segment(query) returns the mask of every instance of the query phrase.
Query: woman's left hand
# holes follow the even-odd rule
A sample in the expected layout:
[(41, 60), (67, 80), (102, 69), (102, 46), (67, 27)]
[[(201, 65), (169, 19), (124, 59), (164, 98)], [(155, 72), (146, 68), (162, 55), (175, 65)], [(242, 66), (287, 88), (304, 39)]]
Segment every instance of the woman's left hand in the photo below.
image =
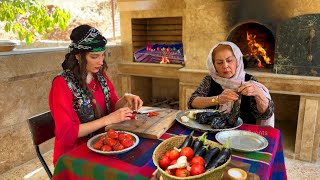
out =
[(143, 104), (143, 102), (140, 98), (139, 96), (128, 93), (127, 92), (124, 96), (124, 97), (128, 104), (128, 107), (133, 110), (137, 110), (141, 108)]
[(257, 97), (261, 95), (261, 89), (254, 83), (248, 82), (250, 83), (246, 83), (242, 84), (238, 90), (239, 93), (240, 91), (240, 94), (247, 96), (252, 96)]

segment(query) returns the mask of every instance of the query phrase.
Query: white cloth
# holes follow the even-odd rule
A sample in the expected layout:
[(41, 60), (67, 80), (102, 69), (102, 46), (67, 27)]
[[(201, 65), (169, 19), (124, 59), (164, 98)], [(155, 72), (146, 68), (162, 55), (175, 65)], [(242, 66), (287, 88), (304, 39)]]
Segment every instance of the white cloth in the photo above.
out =
[[(243, 84), (248, 83), (248, 82), (245, 82), (245, 74), (243, 60), (243, 55), (241, 51), (237, 45), (231, 42), (227, 41), (223, 41), (215, 45), (210, 51), (208, 55), (207, 62), (207, 67), (209, 71), (210, 76), (219, 84), (221, 85), (223, 89), (231, 89), (237, 91), (239, 87)], [(232, 78), (224, 78), (219, 76), (216, 71), (212, 60), (212, 53), (215, 48), (220, 44), (223, 45), (229, 45), (232, 49), (234, 54), (237, 61), (237, 66), (235, 74)], [(261, 88), (265, 96), (269, 99), (271, 99), (271, 97), (268, 89), (262, 84), (258, 82), (254, 81), (249, 81), (249, 82), (254, 83), (260, 88)], [(274, 113), (269, 119), (263, 120), (261, 121), (261, 125), (274, 127)], [(227, 103), (220, 106), (220, 110), (225, 110), (230, 111), (233, 105), (233, 103)]]

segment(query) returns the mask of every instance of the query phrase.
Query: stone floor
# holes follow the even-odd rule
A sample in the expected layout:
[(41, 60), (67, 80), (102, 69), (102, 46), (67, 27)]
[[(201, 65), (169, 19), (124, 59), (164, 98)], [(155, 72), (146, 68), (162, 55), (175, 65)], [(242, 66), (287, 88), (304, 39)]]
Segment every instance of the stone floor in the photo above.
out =
[[(38, 159), (34, 159), (20, 166), (16, 167), (5, 173), (0, 175), (0, 179), (3, 180), (14, 180), (12, 179), (18, 180), (22, 179), (33, 180), (42, 180), (49, 179), (39, 160)], [(319, 172), (320, 164), (320, 160), (316, 163), (310, 163), (297, 160), (294, 160), (290, 158), (285, 158), (285, 160), (287, 171), (288, 179), (291, 180), (313, 180), (318, 179), (319, 176), (320, 178), (320, 170)], [(47, 163), (48, 161), (50, 165), (49, 167), (53, 173), (53, 166), (51, 162), (50, 164), (52, 157), (52, 151), (47, 152), (49, 153), (44, 154), (44, 157)]]

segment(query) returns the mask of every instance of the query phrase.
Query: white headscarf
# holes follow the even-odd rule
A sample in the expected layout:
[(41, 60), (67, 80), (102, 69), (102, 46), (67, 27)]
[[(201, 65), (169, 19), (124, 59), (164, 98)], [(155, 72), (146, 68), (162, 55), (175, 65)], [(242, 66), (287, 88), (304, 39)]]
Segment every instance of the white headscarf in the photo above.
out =
[[(237, 45), (231, 42), (227, 41), (223, 41), (215, 45), (210, 51), (208, 55), (207, 62), (207, 67), (212, 78), (215, 81), (222, 86), (223, 89), (231, 89), (237, 91), (239, 87), (243, 84), (248, 83), (248, 82), (245, 82), (245, 74), (243, 60), (243, 55), (241, 51)], [(237, 61), (237, 66), (235, 74), (232, 78), (226, 78), (220, 77), (215, 69), (213, 62), (212, 54), (213, 50), (219, 45), (229, 45), (232, 49)], [(254, 83), (260, 88), (261, 88), (265, 96), (269, 99), (271, 99), (270, 93), (269, 92), (267, 88), (262, 84), (258, 82), (254, 81), (249, 81), (249, 82)], [(261, 121), (261, 125), (268, 125), (274, 127), (274, 113), (269, 119)], [(233, 103), (226, 103), (220, 106), (220, 110), (225, 110), (230, 111), (233, 105)]]

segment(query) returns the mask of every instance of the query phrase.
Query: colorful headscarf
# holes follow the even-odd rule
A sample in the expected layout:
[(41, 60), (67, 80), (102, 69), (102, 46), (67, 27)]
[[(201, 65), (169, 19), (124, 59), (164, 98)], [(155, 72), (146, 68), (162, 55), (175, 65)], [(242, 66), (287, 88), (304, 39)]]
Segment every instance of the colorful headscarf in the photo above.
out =
[[(243, 60), (243, 55), (240, 49), (237, 45), (232, 42), (227, 41), (223, 41), (215, 45), (210, 51), (208, 55), (207, 62), (207, 67), (209, 71), (209, 73), (213, 80), (214, 80), (219, 84), (221, 85), (223, 89), (231, 89), (235, 91), (237, 91), (241, 84), (250, 83), (248, 82), (254, 83), (260, 88), (261, 88), (265, 96), (269, 99), (271, 99), (271, 96), (268, 89), (262, 84), (256, 81), (253, 81), (245, 82), (245, 74)], [(237, 66), (236, 71), (234, 76), (230, 78), (224, 78), (219, 76), (214, 66), (213, 61), (212, 54), (213, 50), (219, 45), (229, 45), (232, 49), (237, 61)], [(261, 122), (261, 125), (268, 125), (274, 127), (274, 113), (270, 118)], [(220, 106), (220, 110), (225, 110), (230, 111), (233, 105), (233, 103), (226, 103)]]
[(105, 50), (107, 41), (105, 37), (101, 35), (101, 33), (96, 29), (95, 28), (88, 25), (80, 25), (73, 30), (70, 36), (71, 42), (69, 46), (69, 52), (72, 54), (77, 54), (85, 52), (100, 52)]

